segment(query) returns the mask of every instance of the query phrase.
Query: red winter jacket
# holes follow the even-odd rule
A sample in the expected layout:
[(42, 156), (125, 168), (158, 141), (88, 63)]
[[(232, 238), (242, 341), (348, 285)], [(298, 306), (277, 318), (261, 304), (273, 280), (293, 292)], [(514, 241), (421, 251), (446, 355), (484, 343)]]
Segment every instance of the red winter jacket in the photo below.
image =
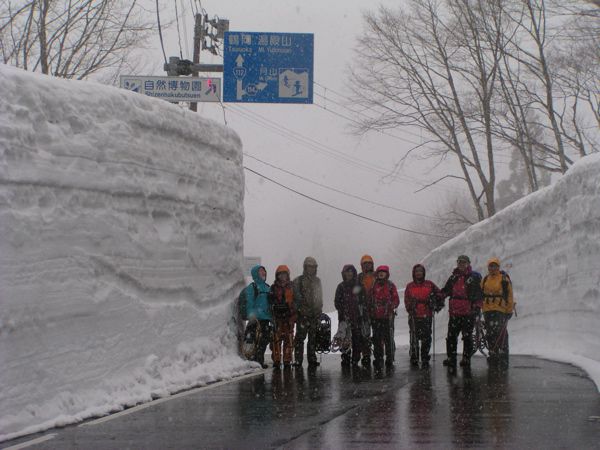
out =
[(449, 305), (449, 316), (467, 316), (480, 311), (483, 303), (483, 294), (481, 290), (481, 275), (469, 266), (465, 272), (461, 273), (458, 268), (454, 269), (453, 273), (442, 290), (443, 296), (450, 296)]
[[(433, 313), (432, 308), (438, 307), (438, 311), (443, 305), (443, 301), (440, 290), (432, 281), (424, 279), (417, 282), (414, 274), (416, 269), (420, 267), (423, 270), (425, 278), (425, 270), (424, 266), (418, 264), (413, 267), (413, 281), (406, 286), (404, 296), (404, 301), (406, 310), (410, 315), (414, 315), (415, 318), (421, 318), (432, 317)], [(434, 298), (430, 299), (433, 292)]]
[(373, 319), (389, 319), (394, 317), (394, 311), (399, 305), (399, 297), (396, 286), (390, 281), (386, 279), (383, 283), (378, 280), (373, 284), (370, 310), (370, 317)]

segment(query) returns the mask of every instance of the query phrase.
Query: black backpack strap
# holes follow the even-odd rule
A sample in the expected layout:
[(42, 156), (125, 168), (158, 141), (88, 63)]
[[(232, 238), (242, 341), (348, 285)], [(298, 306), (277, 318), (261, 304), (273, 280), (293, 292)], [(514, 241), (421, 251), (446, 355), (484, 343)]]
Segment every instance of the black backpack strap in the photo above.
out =
[(508, 287), (510, 280), (509, 275), (504, 272), (502, 272), (502, 279), (501, 283), (502, 287), (502, 295), (505, 302), (506, 303), (508, 303), (508, 299), (509, 293)]

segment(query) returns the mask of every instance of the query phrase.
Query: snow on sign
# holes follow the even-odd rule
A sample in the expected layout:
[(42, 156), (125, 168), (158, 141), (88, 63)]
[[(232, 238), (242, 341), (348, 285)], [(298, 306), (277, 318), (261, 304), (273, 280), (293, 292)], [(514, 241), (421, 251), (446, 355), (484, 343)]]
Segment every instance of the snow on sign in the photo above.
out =
[(129, 76), (125, 75), (120, 77), (120, 87), (129, 90), (173, 102), (181, 101), (190, 102), (219, 102), (219, 97), (221, 94), (221, 78), (180, 77), (152, 76)]
[(284, 33), (226, 32), (224, 43), (223, 98), (225, 102), (269, 103), (313, 103), (313, 80), (314, 34)]

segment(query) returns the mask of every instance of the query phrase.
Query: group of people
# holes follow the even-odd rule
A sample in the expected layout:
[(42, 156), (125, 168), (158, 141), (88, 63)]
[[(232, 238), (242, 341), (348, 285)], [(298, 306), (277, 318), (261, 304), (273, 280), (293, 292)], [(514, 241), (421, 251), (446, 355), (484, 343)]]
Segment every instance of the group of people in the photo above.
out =
[[(487, 262), (488, 274), (484, 277), (472, 269), (469, 256), (462, 255), (457, 258), (457, 265), (441, 290), (426, 275), (426, 268), (420, 263), (412, 268), (412, 280), (404, 289), (404, 305), (407, 312), (410, 335), (410, 365), (425, 367), (429, 365), (432, 340), (432, 324), (435, 313), (443, 309), (448, 297), (449, 317), (444, 365), (454, 369), (457, 364), (458, 337), (462, 333), (463, 349), (460, 365), (468, 368), (474, 351), (473, 332), (476, 321), (483, 313), (490, 362), (508, 363), (508, 339), (507, 324), (514, 311), (512, 284), (507, 273), (501, 270), (499, 258), (492, 258)], [(321, 281), (317, 275), (317, 261), (312, 257), (306, 257), (303, 266), (303, 273), (292, 281), (289, 268), (283, 264), (276, 269), (274, 282), (270, 287), (266, 282), (267, 273), (263, 266), (254, 266), (251, 271), (253, 281), (244, 290), (247, 318), (257, 320), (262, 331), (253, 359), (266, 368), (264, 357), (267, 346), (272, 347), (273, 368), (302, 366), (304, 355), (304, 342), (308, 336), (307, 357), (309, 367), (319, 366), (316, 351), (316, 337), (323, 306), (323, 295)], [(348, 338), (349, 345), (342, 354), (342, 365), (370, 367), (372, 355), (375, 369), (394, 366), (394, 321), (400, 302), (397, 288), (390, 278), (390, 268), (385, 265), (375, 266), (372, 256), (364, 255), (360, 262), (360, 274), (352, 264), (344, 265), (341, 274), (342, 280), (336, 288), (334, 302), (338, 315), (339, 330)]]

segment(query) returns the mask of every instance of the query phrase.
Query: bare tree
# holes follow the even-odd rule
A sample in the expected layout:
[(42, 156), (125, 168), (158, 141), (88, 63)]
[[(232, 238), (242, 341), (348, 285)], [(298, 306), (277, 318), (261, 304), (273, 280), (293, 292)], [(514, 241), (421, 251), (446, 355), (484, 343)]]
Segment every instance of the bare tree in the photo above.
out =
[(419, 151), (422, 158), (437, 158), (440, 162), (449, 156), (456, 157), (461, 176), (449, 167), (447, 174), (425, 186), (430, 186), (448, 178), (459, 178), (464, 181), (479, 221), (496, 212), (497, 154), (501, 151), (516, 150), (521, 157), (528, 186), (524, 191), (532, 192), (546, 184), (550, 172), (564, 173), (576, 158), (598, 150), (600, 115), (599, 59), (600, 45), (597, 8), (581, 0), (575, 0), (564, 6), (557, 0), (408, 0), (409, 7), (397, 9), (382, 8), (364, 15), (366, 31), (357, 48), (356, 59), (351, 75), (351, 85), (356, 101), (366, 111), (356, 132), (409, 126), (421, 129), (433, 145), (416, 147), (400, 160), (405, 161), (412, 152)]
[[(599, 10), (588, 2), (579, 1), (561, 2), (554, 0), (509, 0), (502, 5), (507, 15), (520, 30), (520, 35), (526, 39), (513, 38), (510, 46), (505, 46), (508, 57), (513, 60), (506, 64), (508, 74), (515, 65), (522, 67), (526, 73), (520, 82), (519, 96), (547, 120), (540, 125), (547, 127), (554, 138), (553, 145), (548, 145), (546, 151), (549, 158), (557, 157), (558, 167), (546, 164), (545, 169), (564, 173), (577, 156), (584, 156), (597, 146), (598, 124), (598, 102), (599, 36), (598, 26)], [(586, 124), (586, 116), (589, 111), (596, 116), (596, 125), (590, 128)], [(588, 112), (581, 113), (584, 107)]]
[(556, 40), (549, 58), (554, 69), (556, 80), (562, 94), (562, 107), (557, 113), (560, 129), (566, 141), (581, 157), (600, 149), (600, 81), (600, 7), (590, 7), (588, 3), (581, 2), (565, 5), (560, 2), (552, 8), (558, 14), (568, 17), (561, 28), (561, 39)]
[(153, 31), (153, 19), (141, 8), (139, 0), (36, 0), (22, 1), (0, 0), (0, 50), (3, 62), (32, 71), (36, 71), (60, 77), (82, 79), (107, 69), (120, 67), (125, 64), (130, 53), (143, 45)]
[(498, 46), (502, 41), (498, 38), (503, 26), (497, 2), (485, 0), (411, 0), (409, 10), (380, 7), (377, 13), (365, 13), (366, 33), (357, 50), (357, 62), (351, 76), (353, 91), (358, 102), (371, 112), (376, 111), (378, 116), (365, 118), (357, 131), (408, 126), (419, 127), (427, 133), (437, 145), (428, 155), (444, 158), (450, 154), (456, 156), (463, 177), (449, 173), (433, 184), (449, 177), (460, 178), (466, 183), (472, 203), (480, 220), (495, 213), (494, 194), (495, 185), (494, 138), (492, 127), (491, 104), (496, 91), (498, 68), (502, 53)]

